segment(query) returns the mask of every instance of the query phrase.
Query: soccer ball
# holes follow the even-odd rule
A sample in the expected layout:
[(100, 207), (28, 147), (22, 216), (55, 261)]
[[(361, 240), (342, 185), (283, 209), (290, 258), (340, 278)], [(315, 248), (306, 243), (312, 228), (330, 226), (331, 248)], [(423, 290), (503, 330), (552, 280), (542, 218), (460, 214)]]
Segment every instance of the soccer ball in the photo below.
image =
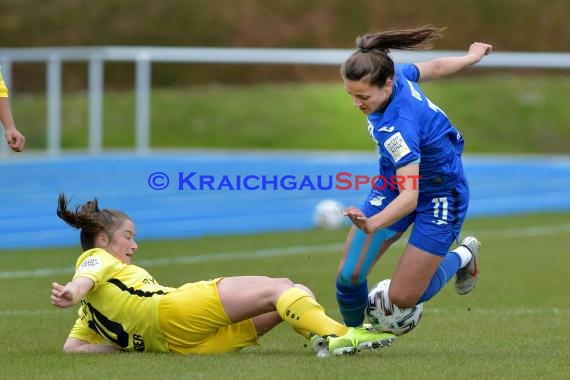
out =
[(342, 213), (343, 206), (338, 202), (334, 200), (330, 199), (326, 199), (319, 202), (314, 210), (313, 219), (315, 225), (320, 228), (327, 229), (336, 229), (341, 227), (344, 223), (345, 219)]
[(423, 302), (411, 308), (400, 308), (392, 304), (388, 297), (388, 291), (391, 279), (387, 279), (378, 283), (370, 292), (368, 298), (368, 304), (366, 308), (366, 315), (373, 327), (379, 331), (392, 333), (396, 335), (403, 335), (410, 332), (418, 325), (423, 313)]

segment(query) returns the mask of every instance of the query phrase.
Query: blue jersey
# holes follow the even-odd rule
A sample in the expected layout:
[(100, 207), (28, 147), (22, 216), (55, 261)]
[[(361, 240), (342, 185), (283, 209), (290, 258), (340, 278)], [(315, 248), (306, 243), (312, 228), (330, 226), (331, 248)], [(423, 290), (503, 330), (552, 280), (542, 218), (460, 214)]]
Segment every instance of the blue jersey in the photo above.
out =
[(395, 64), (395, 70), (393, 91), (387, 106), (382, 110), (368, 115), (368, 126), (370, 135), (378, 144), (380, 156), (380, 174), (387, 178), (396, 175), (396, 169), (412, 163), (419, 163), (420, 184), (420, 195), (452, 189), (464, 175), (461, 157), (464, 141), (460, 133), (452, 124), (444, 112), (427, 98), (423, 93), (417, 82), (420, 74), (418, 68), (412, 64)]

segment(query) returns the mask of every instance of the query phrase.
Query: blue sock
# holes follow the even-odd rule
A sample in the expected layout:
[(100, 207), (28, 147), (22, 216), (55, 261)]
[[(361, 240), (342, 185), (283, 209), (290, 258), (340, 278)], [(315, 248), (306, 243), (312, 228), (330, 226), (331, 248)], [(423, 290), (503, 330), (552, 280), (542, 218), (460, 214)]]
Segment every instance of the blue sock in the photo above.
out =
[(365, 309), (368, 301), (368, 290), (367, 281), (353, 285), (342, 285), (337, 278), (336, 285), (336, 295), (342, 317), (345, 324), (349, 327), (356, 327), (361, 326), (364, 320)]
[(457, 272), (460, 268), (461, 262), (459, 255), (453, 252), (449, 252), (444, 258), (437, 269), (426, 290), (419, 300), (418, 303), (424, 302), (429, 300), (439, 292), (445, 285)]

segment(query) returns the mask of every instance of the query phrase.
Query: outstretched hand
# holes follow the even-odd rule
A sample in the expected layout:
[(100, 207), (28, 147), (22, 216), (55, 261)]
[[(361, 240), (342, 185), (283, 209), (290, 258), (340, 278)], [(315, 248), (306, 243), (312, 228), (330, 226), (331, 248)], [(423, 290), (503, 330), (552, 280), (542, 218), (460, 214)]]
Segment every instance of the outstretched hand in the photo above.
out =
[(470, 45), (469, 49), (468, 54), (476, 58), (476, 62), (479, 62), (484, 56), (489, 55), (492, 51), (492, 45), (485, 43), (479, 42), (475, 42)]
[(69, 288), (69, 284), (65, 286), (55, 282), (52, 283), (51, 298), (51, 303), (55, 306), (62, 308), (72, 307), (75, 304), (74, 301), (73, 291)]
[(343, 215), (348, 217), (355, 226), (366, 233), (370, 232), (368, 226), (368, 222), (367, 224), (368, 219), (364, 213), (360, 209), (356, 207), (348, 207), (343, 210)]

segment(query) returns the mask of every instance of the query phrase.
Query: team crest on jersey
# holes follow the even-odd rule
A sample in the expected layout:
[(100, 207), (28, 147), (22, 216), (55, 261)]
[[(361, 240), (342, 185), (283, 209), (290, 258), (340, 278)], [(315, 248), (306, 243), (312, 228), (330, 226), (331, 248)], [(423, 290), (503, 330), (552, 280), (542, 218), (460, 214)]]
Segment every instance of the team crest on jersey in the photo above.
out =
[(370, 199), (369, 202), (372, 206), (374, 206), (378, 207), (382, 205), (384, 199), (386, 199), (386, 197), (381, 195), (379, 195), (375, 197)]
[(411, 151), (402, 136), (400, 132), (397, 132), (385, 141), (384, 146), (389, 153), (390, 153), (394, 160), (394, 162), (397, 162), (406, 155), (411, 152)]
[(82, 272), (94, 272), (98, 270), (99, 270), (101, 264), (99, 258), (95, 257), (89, 257), (80, 264), (79, 271)]

